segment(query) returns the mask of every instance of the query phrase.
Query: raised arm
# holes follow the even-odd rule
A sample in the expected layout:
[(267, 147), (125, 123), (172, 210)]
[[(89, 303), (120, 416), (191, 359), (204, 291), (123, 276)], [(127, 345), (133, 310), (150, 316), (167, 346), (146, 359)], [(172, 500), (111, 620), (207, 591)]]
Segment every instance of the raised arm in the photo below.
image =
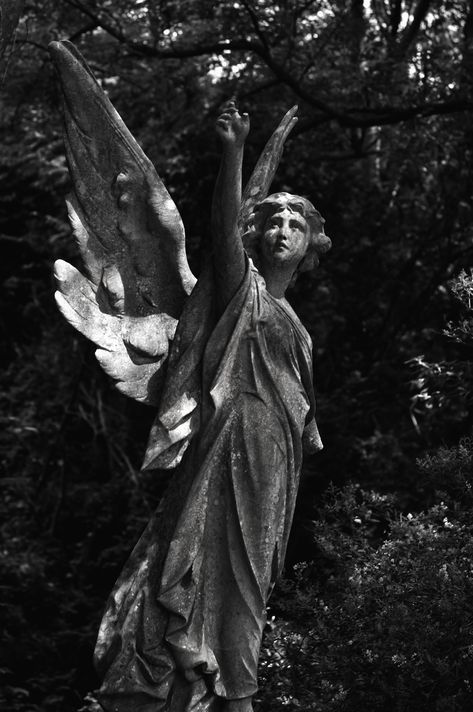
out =
[(234, 103), (228, 101), (217, 121), (216, 129), (222, 143), (222, 158), (214, 192), (212, 210), (212, 227), (213, 257), (218, 291), (222, 309), (226, 306), (237, 290), (244, 275), (244, 250), (237, 226), (241, 200), (242, 163), (245, 140), (249, 130), (249, 118), (247, 114), (240, 115)]

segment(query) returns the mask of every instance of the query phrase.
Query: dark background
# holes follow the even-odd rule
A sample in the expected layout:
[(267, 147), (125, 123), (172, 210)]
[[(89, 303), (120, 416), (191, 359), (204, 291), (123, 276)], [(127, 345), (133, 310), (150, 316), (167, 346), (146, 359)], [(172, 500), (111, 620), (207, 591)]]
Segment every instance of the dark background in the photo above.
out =
[(23, 3), (1, 0), (0, 223), (1, 263), (0, 370), (2, 487), (0, 585), (5, 630), (0, 642), (1, 710), (64, 712), (80, 708), (84, 694), (98, 684), (90, 664), (94, 637), (107, 593), (166, 484), (166, 475), (143, 476), (139, 470), (152, 413), (115, 392), (95, 362), (92, 347), (60, 318), (53, 300), (52, 262), (59, 257), (78, 264), (63, 201), (70, 188), (61, 135), (60, 95), (46, 46), (51, 40), (69, 38), (79, 47), (131, 130), (158, 169), (184, 218), (191, 266), (197, 274), (209, 229), (211, 196), (219, 159), (214, 124), (220, 104), (231, 96), (252, 118), (245, 163), (247, 177), (271, 132), (290, 105), (299, 104), (300, 119), (289, 140), (273, 188), (307, 196), (323, 214), (333, 246), (316, 273), (302, 276), (290, 299), (315, 341), (319, 428), (326, 448), (321, 454), (307, 459), (287, 562), (287, 577), (274, 596), (262, 660), (261, 710), (470, 710), (473, 661), (471, 543), (471, 331), (469, 317), (473, 247), (472, 215), (473, 3), (466, 0), (287, 1), (229, 0), (37, 0)]

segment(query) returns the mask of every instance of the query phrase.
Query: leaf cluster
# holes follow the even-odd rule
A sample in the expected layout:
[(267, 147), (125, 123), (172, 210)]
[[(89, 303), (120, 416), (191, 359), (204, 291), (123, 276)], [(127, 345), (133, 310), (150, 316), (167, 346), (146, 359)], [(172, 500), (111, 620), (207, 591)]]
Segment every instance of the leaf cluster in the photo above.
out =
[[(470, 704), (473, 681), (473, 623), (470, 604), (473, 586), (471, 516), (442, 502), (419, 514), (393, 517), (391, 504), (372, 492), (358, 492), (358, 510), (353, 510), (353, 487), (330, 494), (330, 501), (321, 510), (314, 531), (315, 541), (335, 563), (329, 575), (317, 561), (297, 567), (294, 577), (279, 590), (277, 601), (283, 601), (284, 618), (273, 618), (268, 628), (261, 667), (263, 683), (259, 709), (349, 712), (365, 708), (398, 712), (437, 710), (466, 711)], [(382, 508), (389, 523), (389, 532), (381, 544), (373, 547), (370, 536), (372, 504)], [(360, 527), (356, 536), (339, 535), (353, 515), (351, 528)]]

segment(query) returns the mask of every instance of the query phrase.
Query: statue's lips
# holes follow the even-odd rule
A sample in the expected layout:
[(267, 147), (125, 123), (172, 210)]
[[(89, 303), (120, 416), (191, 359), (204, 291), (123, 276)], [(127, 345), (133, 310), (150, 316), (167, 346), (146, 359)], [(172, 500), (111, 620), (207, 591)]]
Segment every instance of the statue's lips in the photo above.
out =
[(274, 252), (281, 251), (286, 251), (291, 249), (291, 244), (285, 241), (281, 241), (276, 244)]

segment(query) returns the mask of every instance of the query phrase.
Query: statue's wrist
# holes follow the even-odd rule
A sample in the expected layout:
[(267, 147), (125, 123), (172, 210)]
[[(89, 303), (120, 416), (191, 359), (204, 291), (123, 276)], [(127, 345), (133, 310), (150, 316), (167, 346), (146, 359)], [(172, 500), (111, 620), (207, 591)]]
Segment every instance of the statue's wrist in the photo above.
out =
[(245, 141), (243, 138), (242, 140), (234, 141), (235, 140), (224, 142), (223, 145), (223, 151), (226, 155), (237, 156), (243, 153), (244, 145)]

